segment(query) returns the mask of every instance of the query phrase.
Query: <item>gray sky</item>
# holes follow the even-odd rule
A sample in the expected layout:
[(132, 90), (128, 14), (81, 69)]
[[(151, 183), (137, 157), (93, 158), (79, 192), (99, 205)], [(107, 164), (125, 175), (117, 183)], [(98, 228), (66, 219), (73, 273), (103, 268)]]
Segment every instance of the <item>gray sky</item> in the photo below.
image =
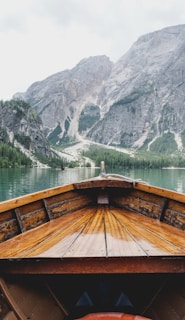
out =
[(17, 92), (24, 92), (33, 82), (42, 80), (48, 76), (65, 69), (71, 69), (82, 59), (90, 56), (106, 54), (114, 62), (122, 56), (141, 35), (169, 26), (181, 24), (185, 24), (185, 0), (149, 0), (0, 0), (0, 100), (11, 99), (12, 95)]

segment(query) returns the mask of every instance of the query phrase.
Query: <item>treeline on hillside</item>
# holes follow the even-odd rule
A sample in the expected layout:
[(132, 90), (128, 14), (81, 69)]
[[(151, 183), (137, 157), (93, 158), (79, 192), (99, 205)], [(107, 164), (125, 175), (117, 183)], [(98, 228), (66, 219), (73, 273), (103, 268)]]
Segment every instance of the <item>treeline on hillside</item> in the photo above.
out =
[(0, 168), (18, 167), (23, 166), (31, 166), (32, 162), (31, 160), (18, 149), (9, 144), (6, 144), (2, 142), (0, 142)]
[(103, 148), (98, 146), (92, 145), (89, 149), (83, 152), (84, 156), (88, 157), (94, 161), (96, 166), (100, 165), (101, 161), (105, 162), (107, 168), (111, 169), (126, 168), (147, 168), (145, 169), (154, 168), (161, 168), (174, 166), (175, 167), (185, 167), (185, 159), (181, 156), (175, 158), (168, 155), (161, 156), (159, 155), (149, 153), (142, 154), (144, 153), (139, 153), (132, 156), (123, 153), (112, 149)]
[(35, 154), (36, 158), (42, 163), (47, 165), (52, 168), (59, 168), (64, 169), (65, 167), (72, 168), (79, 166), (79, 163), (76, 161), (68, 161), (64, 158), (52, 157), (54, 158), (49, 159), (39, 154)]
[[(0, 141), (0, 168), (17, 168), (22, 166), (31, 167), (32, 165), (32, 161), (23, 153), (17, 148), (15, 147), (11, 144), (7, 144)], [(39, 154), (35, 154), (35, 157), (42, 163), (47, 165), (52, 168), (60, 168), (62, 169), (66, 167), (71, 168), (73, 168), (80, 165), (77, 161), (67, 161), (67, 160), (56, 157), (51, 157), (53, 158), (49, 159)]]

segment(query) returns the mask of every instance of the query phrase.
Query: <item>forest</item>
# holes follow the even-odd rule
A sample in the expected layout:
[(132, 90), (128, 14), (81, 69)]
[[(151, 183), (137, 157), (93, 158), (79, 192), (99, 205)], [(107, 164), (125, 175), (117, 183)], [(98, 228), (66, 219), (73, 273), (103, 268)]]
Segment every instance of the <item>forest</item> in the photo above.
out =
[[(129, 168), (127, 169), (138, 168), (151, 169), (169, 167), (178, 167), (180, 168), (185, 167), (185, 157), (181, 154), (171, 156), (168, 154), (155, 153), (143, 151), (136, 152), (128, 154), (111, 149), (106, 148), (94, 145), (91, 145), (88, 150), (82, 151), (82, 156), (90, 158), (95, 164), (95, 166), (99, 166), (102, 160), (106, 163), (106, 167), (112, 170), (122, 168)], [(33, 165), (31, 159), (30, 159), (16, 147), (9, 143), (4, 143), (0, 140), (0, 168), (14, 168), (23, 166), (27, 166), (31, 167)], [(49, 166), (49, 167), (56, 168), (68, 167), (71, 168), (79, 166), (79, 162), (75, 161), (70, 162), (64, 159), (59, 159), (58, 157), (54, 157), (51, 159), (47, 159), (39, 154), (35, 154), (35, 156), (40, 162)], [(91, 166), (88, 162), (87, 166)]]
[(32, 161), (24, 154), (17, 148), (10, 144), (6, 144), (2, 142), (0, 142), (0, 168), (7, 168), (12, 167), (14, 168), (22, 166), (30, 166), (32, 165)]
[(130, 155), (125, 153), (114, 150), (93, 145), (89, 147), (89, 150), (84, 151), (83, 154), (84, 156), (88, 157), (94, 161), (96, 166), (99, 166), (102, 160), (106, 163), (106, 167), (110, 169), (129, 168), (142, 168), (146, 169), (170, 167), (185, 167), (185, 158), (181, 155), (170, 157), (170, 155), (158, 153), (136, 152)]

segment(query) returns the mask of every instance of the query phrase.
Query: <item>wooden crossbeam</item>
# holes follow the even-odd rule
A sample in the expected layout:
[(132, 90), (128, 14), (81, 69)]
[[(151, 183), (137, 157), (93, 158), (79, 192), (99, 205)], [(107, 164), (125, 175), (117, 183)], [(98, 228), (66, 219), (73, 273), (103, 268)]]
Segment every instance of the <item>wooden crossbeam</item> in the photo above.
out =
[(21, 233), (23, 233), (25, 230), (24, 226), (22, 222), (20, 212), (18, 208), (14, 209), (14, 210), (16, 217), (19, 228)]

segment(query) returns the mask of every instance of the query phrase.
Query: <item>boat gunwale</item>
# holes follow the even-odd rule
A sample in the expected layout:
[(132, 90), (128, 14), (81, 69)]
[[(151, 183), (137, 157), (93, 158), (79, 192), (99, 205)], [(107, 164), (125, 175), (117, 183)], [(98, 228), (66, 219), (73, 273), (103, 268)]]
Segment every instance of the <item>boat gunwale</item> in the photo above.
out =
[(36, 201), (44, 199), (49, 198), (56, 195), (67, 192), (72, 191), (75, 189), (73, 184), (67, 184), (69, 185), (65, 185), (52, 188), (46, 189), (21, 196), (11, 199), (10, 199), (0, 202), (0, 214), (3, 212), (23, 206), (31, 203)]
[[(107, 186), (108, 187), (120, 188), (121, 187), (126, 187), (126, 186), (131, 188), (134, 185), (130, 182), (126, 181), (126, 182), (122, 179), (109, 178), (103, 177), (98, 176), (90, 179), (83, 180), (81, 181), (63, 185), (38, 191), (10, 199), (6, 200), (0, 202), (0, 214), (3, 212), (20, 207), (21, 206), (26, 205), (33, 202), (44, 199), (64, 193), (80, 189), (98, 188)], [(81, 185), (83, 187), (78, 187)], [(109, 185), (106, 184), (109, 182)]]
[[(126, 187), (152, 194), (173, 200), (178, 202), (185, 203), (185, 194), (164, 188), (163, 188), (139, 181), (129, 180), (122, 179), (109, 176), (102, 177), (98, 176), (93, 178), (60, 186), (39, 191), (0, 202), (0, 214), (6, 211), (20, 207), (31, 203), (40, 200), (48, 198), (64, 193), (71, 191), (82, 189), (98, 188), (105, 187), (119, 188), (123, 187), (126, 188)], [(126, 183), (126, 185), (123, 184)]]

